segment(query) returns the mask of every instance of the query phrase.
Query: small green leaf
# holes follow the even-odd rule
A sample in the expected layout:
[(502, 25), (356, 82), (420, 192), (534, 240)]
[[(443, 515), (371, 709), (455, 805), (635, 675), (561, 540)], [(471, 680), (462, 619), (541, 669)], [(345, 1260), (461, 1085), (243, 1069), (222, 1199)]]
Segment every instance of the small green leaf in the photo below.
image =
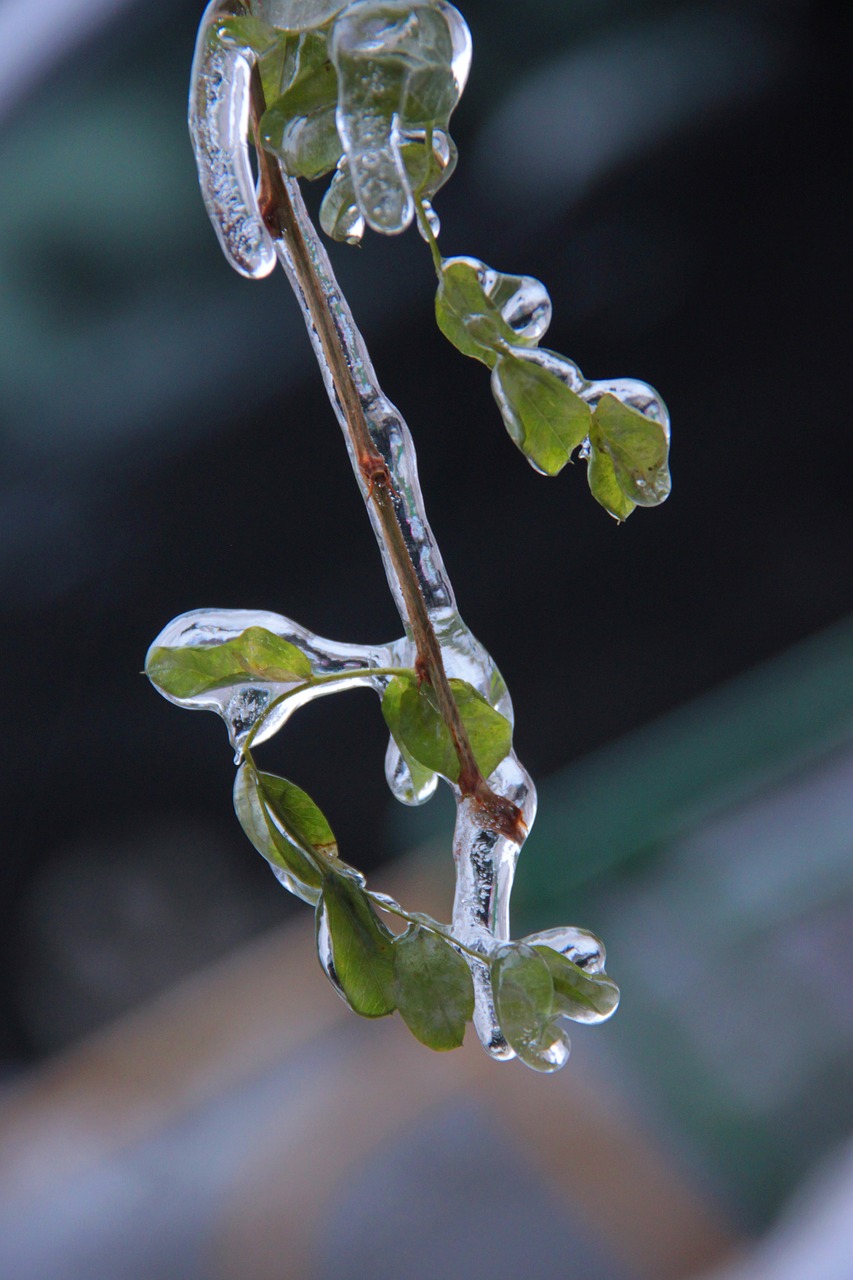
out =
[[(374, 911), (364, 890), (350, 877), (333, 873), (325, 878), (317, 911), (317, 931), (321, 962), (331, 980), (354, 1011), (366, 1017), (386, 1016), (395, 1010), (395, 980), (394, 937), (381, 922)], [(328, 953), (325, 946), (324, 930), (328, 935)]]
[(636, 504), (627, 497), (619, 486), (612, 460), (609, 455), (598, 448), (593, 444), (591, 435), (587, 475), (588, 484), (593, 497), (619, 522), (623, 521), (634, 511)]
[(510, 436), (536, 469), (547, 475), (556, 475), (570, 459), (571, 454), (589, 434), (591, 413), (589, 406), (554, 373), (538, 364), (535, 359), (506, 354), (500, 357), (492, 372), (492, 389)]
[(448, 942), (433, 932), (414, 924), (397, 941), (394, 948), (396, 967), (396, 1003), (402, 1018), (415, 1037), (428, 1047), (437, 1050), (451, 1050), (462, 1045), (466, 1023), (473, 1017), (474, 997), (472, 978), (467, 964)]
[(437, 323), (444, 336), (464, 354), (481, 361), (493, 369), (502, 350), (512, 346), (533, 347), (536, 342), (524, 338), (509, 325), (503, 317), (501, 309), (523, 284), (524, 277), (502, 275), (493, 271), (478, 260), (467, 258), (444, 259), (435, 305)]
[[(297, 896), (313, 905), (317, 902), (325, 871), (325, 859), (322, 847), (316, 852), (295, 831), (291, 833), (277, 825), (278, 811), (273, 815), (269, 797), (277, 784), (298, 793), (315, 811), (327, 830), (328, 825), (307, 795), (291, 784), (267, 774), (258, 774), (248, 761), (243, 761), (237, 773), (234, 790), (234, 805), (240, 824), (253, 845), (271, 865), (284, 875), (287, 887)], [(298, 800), (294, 807), (305, 807)], [(315, 820), (315, 830), (321, 825)]]
[(515, 944), (502, 951), (492, 964), (491, 979), (496, 1012), (501, 1029), (508, 1043), (524, 1063), (537, 1071), (552, 1072), (563, 1066), (569, 1056), (570, 1044), (568, 1037), (556, 1021), (560, 1011), (556, 1006), (554, 985), (548, 965), (535, 949), (522, 944)]
[(262, 627), (251, 627), (233, 639), (220, 645), (161, 647), (151, 651), (146, 664), (146, 673), (153, 683), (166, 694), (179, 699), (188, 699), (209, 690), (254, 679), (267, 682), (287, 684), (310, 680), (312, 674), (309, 659), (295, 646)]
[(342, 149), (336, 126), (336, 112), (334, 104), (291, 119), (281, 112), (278, 103), (264, 114), (261, 121), (261, 140), (265, 148), (276, 153), (281, 159), (289, 175), (313, 180), (333, 170), (341, 157)]
[(545, 961), (549, 969), (554, 986), (556, 1006), (561, 1014), (575, 1021), (587, 1023), (596, 1023), (604, 1021), (616, 1011), (620, 997), (619, 987), (605, 974), (589, 974), (559, 952), (547, 946), (540, 945), (533, 948)]
[(338, 858), (338, 847), (336, 839), (325, 816), (309, 795), (296, 785), (278, 776), (262, 772), (258, 776), (262, 797), (268, 811), (281, 829), (293, 843), (316, 852), (324, 858)]
[[(418, 686), (416, 678), (401, 676), (390, 681), (383, 698), (383, 716), (398, 746), (426, 768), (454, 782), (459, 778), (460, 768), (450, 733), (438, 710), (434, 690), (425, 682)], [(512, 728), (508, 720), (498, 712), (467, 682), (451, 678), (449, 685), (467, 732), (476, 761), (484, 777), (488, 777), (509, 752), (512, 744)]]
[(590, 441), (593, 450), (607, 455), (611, 461), (616, 481), (623, 494), (635, 505), (656, 506), (663, 502), (669, 494), (671, 485), (668, 467), (669, 442), (667, 432), (661, 424), (628, 406), (611, 394), (605, 394), (598, 403), (592, 418)]

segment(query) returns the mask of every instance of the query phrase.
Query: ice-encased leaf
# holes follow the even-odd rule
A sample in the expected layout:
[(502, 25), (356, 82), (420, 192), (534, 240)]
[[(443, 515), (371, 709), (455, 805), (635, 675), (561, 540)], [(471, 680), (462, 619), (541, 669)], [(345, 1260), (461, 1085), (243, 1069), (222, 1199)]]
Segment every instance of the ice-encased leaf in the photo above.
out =
[(348, 162), (356, 203), (368, 226), (387, 235), (405, 230), (415, 213), (412, 193), (401, 151), (404, 132), (434, 126), (445, 127), (460, 91), (452, 70), (454, 44), (446, 15), (433, 5), (400, 0), (357, 0), (341, 14), (331, 30), (330, 53), (338, 74), (338, 130)]
[(336, 125), (337, 75), (328, 57), (327, 43), (324, 34), (312, 31), (305, 33), (293, 41), (293, 52), (286, 71), (288, 82), (274, 99), (268, 99), (268, 105), (259, 125), (260, 138), (265, 148), (280, 156), (288, 173), (296, 177), (316, 178), (334, 169), (343, 153)]
[(595, 1023), (605, 1021), (614, 1013), (619, 1004), (620, 994), (618, 986), (604, 973), (591, 973), (584, 970), (559, 951), (545, 945), (537, 945), (534, 949), (543, 959), (547, 965), (553, 982), (555, 995), (555, 1007), (560, 1014), (578, 1022)]
[(350, 0), (250, 0), (252, 11), (261, 19), (282, 30), (293, 32), (299, 32), (323, 26), (344, 9)]
[(590, 442), (587, 476), (589, 487), (593, 496), (605, 510), (619, 522), (624, 521), (635, 509), (636, 504), (628, 498), (618, 483), (612, 459), (607, 453), (595, 447)]
[(556, 1020), (559, 1011), (555, 1007), (554, 984), (548, 964), (537, 951), (523, 944), (517, 944), (503, 950), (492, 964), (491, 982), (497, 1016), (504, 1036), (521, 1061), (535, 1070), (545, 1073), (553, 1072), (564, 1066), (570, 1054), (570, 1039)]
[(358, 207), (345, 157), (340, 163), (321, 204), (320, 211), (320, 222), (325, 233), (335, 240), (357, 245), (365, 235), (365, 221)]
[[(259, 774), (248, 761), (244, 761), (237, 772), (234, 789), (234, 806), (242, 828), (255, 848), (271, 865), (280, 881), (294, 894), (314, 906), (318, 901), (325, 872), (322, 844), (312, 850), (312, 842), (302, 838), (301, 830), (306, 827), (322, 836), (334, 839), (321, 813), (306, 794), (284, 780), (268, 774)], [(292, 792), (299, 792), (299, 799), (291, 797), (284, 809), (270, 800), (274, 784), (282, 784)], [(307, 805), (316, 810), (316, 815), (304, 815)]]
[(310, 660), (295, 646), (262, 627), (250, 627), (233, 639), (219, 645), (160, 647), (151, 650), (146, 661), (146, 675), (162, 692), (179, 699), (188, 699), (207, 691), (250, 679), (285, 684), (309, 681), (312, 675)]
[(191, 75), (189, 101), (189, 129), (198, 168), (199, 182), (205, 207), (227, 260), (239, 273), (250, 278), (263, 278), (273, 270), (277, 262), (273, 241), (259, 213), (248, 143), (250, 99), (250, 64), (243, 50), (219, 33), (219, 23), (233, 13), (229, 0), (211, 0), (202, 19), (197, 39)]
[(551, 303), (544, 285), (531, 277), (509, 275), (495, 271), (479, 260), (467, 257), (443, 259), (435, 306), (438, 326), (451, 343), (464, 354), (477, 359), (493, 368), (502, 352), (513, 347), (534, 347), (547, 330), (551, 317)]
[(616, 480), (624, 495), (635, 505), (656, 506), (663, 502), (669, 494), (671, 486), (668, 464), (669, 441), (666, 426), (625, 404), (613, 394), (604, 394), (595, 406), (590, 429), (590, 444), (593, 452), (604, 453), (611, 459)]
[[(382, 708), (386, 723), (399, 746), (425, 768), (454, 782), (459, 778), (460, 766), (450, 732), (439, 712), (432, 687), (426, 681), (419, 686), (415, 678), (400, 676), (391, 680), (384, 694)], [(512, 745), (512, 728), (509, 721), (497, 711), (466, 681), (452, 678), (449, 683), (477, 763), (484, 777), (488, 777), (509, 753)]]
[(415, 1037), (428, 1047), (437, 1050), (450, 1050), (462, 1045), (466, 1025), (474, 1013), (474, 989), (469, 967), (448, 942), (434, 932), (414, 924), (395, 942), (396, 1002), (402, 1018)]
[(321, 964), (335, 987), (355, 1012), (368, 1017), (379, 1017), (392, 1013), (396, 1007), (395, 984), (394, 937), (380, 921), (361, 886), (348, 876), (333, 874), (324, 879), (321, 898), (317, 906), (317, 944)]
[(534, 359), (507, 353), (499, 358), (492, 372), (492, 389), (510, 436), (535, 469), (546, 475), (556, 475), (569, 461), (572, 453), (585, 439), (590, 429), (591, 409), (565, 382)]

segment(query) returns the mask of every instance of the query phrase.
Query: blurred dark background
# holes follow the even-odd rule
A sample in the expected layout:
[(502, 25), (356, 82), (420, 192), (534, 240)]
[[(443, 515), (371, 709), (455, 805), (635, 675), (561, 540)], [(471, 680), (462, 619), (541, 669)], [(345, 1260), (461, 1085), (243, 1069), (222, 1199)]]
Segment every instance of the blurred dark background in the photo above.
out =
[[(451, 350), (433, 326), (430, 258), (416, 235), (330, 250), (385, 387), (414, 431), (427, 506), (466, 620), (495, 656), (514, 695), (518, 754), (542, 780), (845, 618), (852, 608), (847, 402), (850, 361), (850, 211), (841, 191), (850, 134), (850, 4), (830, 1), (471, 0), (463, 7), (475, 40), (472, 79), (453, 121), (460, 168), (438, 200), (443, 249), (544, 280), (555, 304), (547, 345), (574, 358), (589, 377), (632, 375), (654, 383), (672, 410), (674, 494), (660, 511), (638, 511), (620, 528), (589, 498), (582, 465), (548, 481), (527, 467), (503, 431), (484, 369)], [(0, 905), (0, 1059), (9, 1078), (302, 907), (284, 895), (241, 835), (231, 811), (232, 764), (221, 725), (168, 706), (139, 675), (147, 645), (172, 616), (197, 606), (277, 609), (329, 638), (388, 641), (400, 632), (367, 521), (292, 298), (280, 273), (252, 285), (228, 271), (203, 213), (184, 123), (187, 76), (200, 9), (198, 3), (44, 3), (38, 16), (9, 0), (0, 4), (0, 174), (0, 417), (3, 433), (0, 559), (7, 708)], [(432, 830), (430, 817), (394, 811), (381, 772), (386, 733), (375, 703), (361, 693), (312, 705), (267, 750), (266, 760), (306, 788), (328, 812), (346, 859), (370, 871)]]

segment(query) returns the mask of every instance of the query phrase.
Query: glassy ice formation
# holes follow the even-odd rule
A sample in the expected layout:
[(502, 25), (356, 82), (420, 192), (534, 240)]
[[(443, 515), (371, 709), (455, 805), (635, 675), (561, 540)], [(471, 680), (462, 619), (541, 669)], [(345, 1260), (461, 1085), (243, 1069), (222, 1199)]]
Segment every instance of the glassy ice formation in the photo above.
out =
[[(196, 610), (170, 622), (149, 650), (145, 669), (161, 693), (180, 706), (218, 711), (226, 723), (238, 766), (234, 805), (244, 829), (286, 887), (316, 907), (318, 949), (325, 972), (352, 1009), (372, 1017), (398, 1010), (415, 1035), (437, 1049), (458, 1045), (471, 1015), (481, 1042), (497, 1058), (517, 1057), (541, 1072), (562, 1067), (570, 1050), (563, 1019), (599, 1022), (615, 1011), (619, 991), (604, 972), (604, 946), (587, 931), (565, 927), (511, 942), (509, 902), (520, 845), (536, 814), (536, 789), (511, 747), (512, 703), (495, 663), (464, 624), (424, 509), (411, 433), (384, 393), (303, 201), (297, 179), (333, 174), (321, 211), (321, 225), (332, 238), (356, 243), (368, 227), (388, 235), (403, 231), (415, 218), (437, 266), (437, 323), (456, 348), (490, 367), (493, 391), (510, 435), (538, 471), (556, 475), (576, 449), (588, 460), (592, 494), (619, 520), (639, 505), (655, 505), (668, 493), (668, 415), (653, 389), (628, 379), (590, 383), (569, 359), (538, 348), (551, 320), (551, 301), (539, 281), (500, 273), (471, 258), (441, 259), (431, 200), (457, 163), (447, 124), (466, 82), (471, 60), (470, 32), (458, 11), (443, 0), (212, 0), (202, 20), (192, 72), (190, 127), (205, 204), (228, 261), (246, 277), (264, 277), (279, 260), (295, 292), (372, 521), (405, 635), (389, 643), (369, 647), (329, 642), (279, 614), (241, 610)], [(391, 732), (385, 770), (393, 794), (406, 805), (424, 803), (444, 776), (458, 801), (453, 847), (457, 880), (451, 925), (443, 925), (367, 889), (362, 875), (342, 862), (326, 818), (298, 786), (259, 771), (252, 752), (311, 699), (358, 685), (374, 689)], [(342, 401), (338, 371), (329, 366), (293, 238), (307, 258), (375, 452), (387, 469), (394, 511), (472, 752), (493, 796), (512, 802), (521, 818), (511, 834), (463, 784), (450, 733), (424, 678), (405, 592)], [(256, 123), (262, 145), (279, 166), (294, 230), (272, 238), (259, 209), (249, 149), (253, 74), (266, 106)], [(404, 917), (406, 933), (393, 937), (376, 911)]]

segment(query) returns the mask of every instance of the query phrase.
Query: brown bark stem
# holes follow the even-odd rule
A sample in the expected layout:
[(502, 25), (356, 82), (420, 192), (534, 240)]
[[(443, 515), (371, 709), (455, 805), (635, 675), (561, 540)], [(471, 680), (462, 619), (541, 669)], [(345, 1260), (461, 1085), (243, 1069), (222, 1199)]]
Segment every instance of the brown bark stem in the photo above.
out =
[(257, 65), (251, 75), (251, 113), (260, 179), (258, 201), (260, 213), (273, 239), (285, 239), (329, 370), (363, 479), (367, 486), (367, 500), (373, 503), (385, 543), (398, 580), (417, 653), (417, 670), (433, 689), (440, 714), (450, 734), (460, 767), (458, 786), (463, 796), (474, 797), (495, 832), (517, 839), (524, 827), (518, 807), (491, 791), (478, 766), (447, 676), (440, 647), (394, 505), (393, 481), (386, 464), (372, 440), (357, 389), (303, 235), (284, 184), (277, 159), (262, 148), (258, 126), (266, 105)]

